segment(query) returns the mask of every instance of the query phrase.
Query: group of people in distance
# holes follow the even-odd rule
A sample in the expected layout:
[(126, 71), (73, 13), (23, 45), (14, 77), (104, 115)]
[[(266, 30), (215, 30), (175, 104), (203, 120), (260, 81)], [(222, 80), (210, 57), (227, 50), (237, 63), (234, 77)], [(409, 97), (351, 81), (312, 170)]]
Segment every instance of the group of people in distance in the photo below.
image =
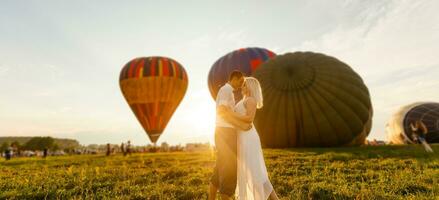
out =
[[(131, 155), (132, 151), (131, 147), (131, 143), (129, 140), (126, 145), (122, 141), (120, 148), (120, 149), (124, 156), (129, 155)], [(106, 156), (110, 156), (112, 153), (114, 149), (112, 148), (110, 143), (107, 143)]]
[[(3, 152), (0, 152), (0, 156), (1, 154), (2, 153), (7, 161), (12, 159), (12, 157), (17, 156), (19, 157), (22, 156), (20, 152), (21, 152), (16, 146), (12, 144), (13, 145), (8, 146)], [(42, 152), (42, 158), (46, 158), (48, 156), (49, 150), (48, 148), (44, 148)]]

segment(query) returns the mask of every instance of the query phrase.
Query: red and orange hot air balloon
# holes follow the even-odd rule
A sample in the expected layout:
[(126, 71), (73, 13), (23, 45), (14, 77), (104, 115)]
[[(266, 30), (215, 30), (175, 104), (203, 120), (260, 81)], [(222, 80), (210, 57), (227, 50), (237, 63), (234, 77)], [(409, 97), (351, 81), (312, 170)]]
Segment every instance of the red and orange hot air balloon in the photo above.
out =
[(179, 104), (183, 98), (187, 89), (188, 83), (187, 73), (181, 64), (171, 58), (163, 57), (140, 57), (132, 60), (125, 65), (121, 71), (119, 81), (121, 90), (131, 109), (153, 143), (156, 143)]

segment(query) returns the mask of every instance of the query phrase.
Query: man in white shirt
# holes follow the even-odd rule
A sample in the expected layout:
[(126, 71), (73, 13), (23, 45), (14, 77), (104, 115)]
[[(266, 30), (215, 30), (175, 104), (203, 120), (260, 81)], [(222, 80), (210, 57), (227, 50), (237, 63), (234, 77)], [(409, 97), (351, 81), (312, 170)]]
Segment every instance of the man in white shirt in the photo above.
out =
[[(217, 190), (219, 190), (222, 200), (231, 199), (233, 196), (236, 188), (237, 174), (237, 131), (232, 121), (225, 120), (219, 113), (220, 110), (225, 109), (233, 110), (235, 106), (235, 101), (233, 91), (241, 88), (244, 82), (244, 75), (238, 71), (233, 71), (229, 77), (229, 81), (219, 89), (216, 99), (217, 114), (216, 117), (215, 144), (217, 151), (217, 159), (210, 185), (209, 192), (209, 199), (215, 199)], [(252, 128), (249, 123), (249, 128)]]

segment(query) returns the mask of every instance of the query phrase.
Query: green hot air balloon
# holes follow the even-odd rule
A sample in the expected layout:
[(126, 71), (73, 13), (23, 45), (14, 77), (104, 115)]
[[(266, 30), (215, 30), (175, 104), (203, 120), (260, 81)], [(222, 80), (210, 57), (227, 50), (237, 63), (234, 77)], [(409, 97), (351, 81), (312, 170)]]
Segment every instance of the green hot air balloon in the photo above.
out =
[(264, 107), (257, 111), (254, 123), (259, 133), (263, 146), (273, 148), (298, 147), (328, 147), (363, 144), (371, 128), (373, 112), (369, 92), (361, 77), (349, 66), (335, 58), (323, 54), (310, 52), (295, 52), (278, 56), (261, 65), (253, 75), (260, 81), (264, 99)]

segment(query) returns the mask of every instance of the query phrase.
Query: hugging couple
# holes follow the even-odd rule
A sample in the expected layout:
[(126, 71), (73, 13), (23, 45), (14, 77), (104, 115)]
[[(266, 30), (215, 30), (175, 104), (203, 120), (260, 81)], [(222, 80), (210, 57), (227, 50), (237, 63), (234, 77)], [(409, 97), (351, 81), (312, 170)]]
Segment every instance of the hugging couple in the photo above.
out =
[[(278, 199), (272, 185), (269, 180), (258, 133), (253, 124), (256, 110), (263, 106), (263, 99), (262, 90), (258, 80), (252, 77), (244, 77), (243, 73), (238, 71), (233, 71), (229, 76), (228, 82), (219, 89), (216, 99), (216, 114), (215, 144), (217, 151), (216, 164), (211, 179), (209, 189), (209, 200), (215, 200), (218, 190), (222, 200), (233, 199), (233, 196), (240, 200), (257, 200)], [(233, 91), (241, 89), (243, 98), (236, 105)]]

